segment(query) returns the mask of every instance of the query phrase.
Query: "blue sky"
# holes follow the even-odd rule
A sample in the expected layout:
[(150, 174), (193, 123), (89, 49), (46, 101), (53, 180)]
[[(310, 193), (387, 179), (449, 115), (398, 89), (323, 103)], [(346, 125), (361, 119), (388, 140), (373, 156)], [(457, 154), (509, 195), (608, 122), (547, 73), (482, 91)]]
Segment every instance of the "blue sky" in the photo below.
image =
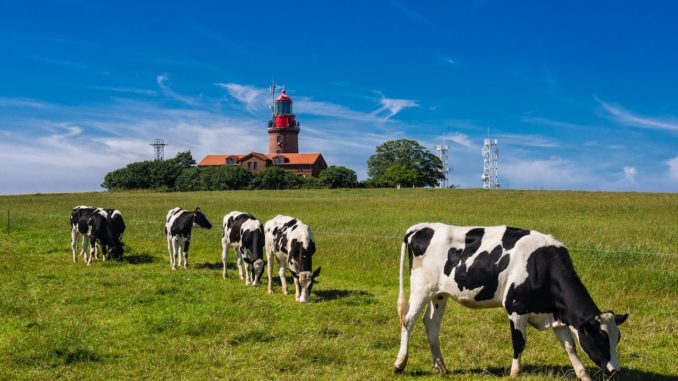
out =
[(0, 194), (98, 190), (104, 174), (131, 161), (153, 158), (149, 142), (162, 137), (169, 144), (166, 155), (189, 149), (198, 161), (206, 154), (259, 152), (267, 150), (268, 87), (273, 79), (288, 90), (301, 123), (300, 150), (323, 153), (329, 164), (349, 166), (366, 178), (366, 162), (376, 146), (389, 139), (411, 138), (430, 148), (445, 136), (450, 146), (451, 183), (467, 188), (480, 187), (482, 139), (489, 133), (500, 140), (500, 181), (507, 188), (677, 192), (678, 180), (678, 4), (666, 1), (602, 1), (598, 2), (488, 1), (248, 2), (103, 2), (65, 0), (37, 2), (4, 2), (0, 18)]

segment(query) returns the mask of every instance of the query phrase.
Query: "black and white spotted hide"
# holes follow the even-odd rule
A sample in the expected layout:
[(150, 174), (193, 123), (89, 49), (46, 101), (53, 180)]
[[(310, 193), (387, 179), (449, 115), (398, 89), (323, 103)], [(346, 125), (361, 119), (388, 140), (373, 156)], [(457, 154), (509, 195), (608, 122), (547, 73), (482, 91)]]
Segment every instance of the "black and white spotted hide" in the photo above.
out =
[(124, 249), (122, 243), (119, 239), (119, 235), (114, 230), (111, 217), (105, 209), (97, 208), (91, 213), (83, 216), (79, 219), (77, 224), (79, 233), (85, 236), (90, 244), (89, 254), (84, 255), (87, 265), (90, 265), (95, 255), (97, 245), (101, 247), (104, 258), (108, 257), (109, 253), (114, 259), (122, 259)]
[[(73, 258), (73, 262), (77, 262), (78, 243), (81, 236), (82, 238), (81, 255), (85, 256), (86, 262), (89, 258), (87, 252), (87, 246), (91, 243), (93, 251), (93, 258), (98, 260), (98, 250), (101, 246), (97, 240), (91, 241), (90, 236), (87, 231), (88, 222), (96, 210), (100, 210), (106, 213), (114, 235), (118, 236), (118, 240), (124, 251), (124, 244), (122, 240), (122, 236), (125, 230), (125, 224), (120, 210), (98, 208), (87, 206), (76, 206), (72, 211), (70, 219), (71, 223), (71, 245)], [(113, 251), (109, 251), (114, 257), (114, 259), (121, 260), (123, 256), (121, 252), (117, 256)], [(109, 253), (105, 251), (102, 247), (103, 260), (106, 260)], [(79, 224), (82, 226), (83, 232), (78, 228)]]
[(295, 290), (295, 299), (300, 302), (309, 302), (313, 284), (320, 273), (321, 267), (312, 272), (312, 259), (316, 249), (312, 234), (309, 227), (293, 217), (279, 215), (265, 223), (266, 252), (267, 259), (270, 264), (268, 271), (268, 292), (272, 294), (272, 257), (275, 256), (279, 269), (279, 273), (283, 294), (288, 295), (287, 284), (285, 274), (287, 268), (294, 278)]
[[(504, 307), (508, 315), (514, 352), (511, 373), (514, 378), (519, 373), (521, 355), (525, 347), (527, 323), (540, 330), (552, 328), (574, 367), (576, 375), (582, 380), (591, 380), (586, 369), (577, 355), (574, 337), (578, 339), (581, 348), (604, 372), (611, 374), (621, 370), (615, 350), (621, 334), (618, 327), (629, 316), (600, 311), (576, 273), (566, 248), (552, 236), (533, 231), (504, 226), (486, 227), (459, 227), (436, 223), (423, 223), (410, 227), (406, 232), (401, 250), (398, 310), (401, 327), (401, 345), (394, 367), (397, 373), (406, 367), (410, 333), (418, 316), (426, 309), (423, 319), (432, 353), (434, 369), (442, 373), (447, 372), (440, 349), (439, 332), (448, 297), (469, 308)], [(410, 299), (406, 304), (404, 293), (405, 259), (406, 253), (410, 264)]]
[(222, 243), (223, 278), (227, 278), (227, 259), (229, 248), (232, 244), (236, 255), (236, 263), (238, 268), (240, 279), (244, 280), (247, 285), (257, 286), (260, 282), (261, 277), (267, 264), (263, 257), (264, 233), (262, 224), (251, 214), (237, 211), (233, 211), (224, 216), (223, 220)]
[(86, 256), (87, 247), (89, 243), (89, 239), (86, 233), (81, 233), (78, 227), (81, 220), (83, 221), (86, 226), (87, 221), (96, 208), (89, 206), (80, 205), (73, 208), (70, 216), (71, 232), (71, 240), (72, 256), (73, 262), (77, 262), (78, 244), (82, 236), (82, 244), (80, 250), (80, 255)]
[(192, 229), (194, 225), (202, 228), (211, 229), (212, 225), (200, 208), (196, 208), (193, 212), (185, 210), (179, 207), (177, 207), (168, 211), (166, 218), (165, 229), (165, 233), (167, 240), (171, 269), (175, 271), (177, 267), (181, 268), (183, 259), (183, 268), (187, 270), (188, 264), (188, 256)]

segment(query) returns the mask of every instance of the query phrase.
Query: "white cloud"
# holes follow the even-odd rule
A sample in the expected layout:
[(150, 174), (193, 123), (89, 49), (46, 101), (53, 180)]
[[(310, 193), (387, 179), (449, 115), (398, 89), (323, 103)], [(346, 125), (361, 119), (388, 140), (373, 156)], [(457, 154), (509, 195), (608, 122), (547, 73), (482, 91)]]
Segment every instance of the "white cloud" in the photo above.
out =
[(535, 188), (564, 189), (585, 189), (594, 187), (595, 182), (595, 178), (583, 171), (579, 165), (572, 161), (556, 157), (546, 159), (537, 159), (533, 160), (517, 159), (510, 159), (504, 164), (500, 163), (499, 171), (500, 179), (506, 179), (511, 188)]
[(626, 180), (633, 183), (634, 181), (635, 183), (635, 178), (637, 174), (637, 169), (634, 167), (626, 166), (622, 169), (624, 169), (624, 173)]
[(511, 145), (532, 147), (543, 148), (551, 148), (558, 147), (558, 143), (552, 141), (544, 137), (537, 135), (530, 135), (508, 134), (503, 134), (497, 136), (500, 145), (504, 143)]
[(654, 118), (635, 114), (618, 105), (606, 102), (599, 99), (596, 99), (611, 118), (621, 124), (636, 127), (662, 130), (666, 130), (674, 132), (678, 132), (678, 120), (674, 120)]
[(156, 77), (156, 81), (161, 90), (164, 95), (168, 97), (179, 101), (186, 104), (194, 106), (198, 104), (198, 100), (188, 96), (181, 95), (177, 93), (171, 89), (168, 83), (169, 79), (167, 74), (161, 74)]
[(474, 145), (468, 136), (462, 133), (457, 132), (451, 135), (446, 135), (446, 140), (450, 140), (457, 144), (467, 148), (479, 148)]
[(382, 96), (379, 102), (381, 105), (381, 107), (373, 112), (373, 115), (378, 116), (376, 115), (382, 116), (386, 111), (386, 115), (381, 118), (385, 121), (396, 115), (405, 108), (420, 107), (416, 100), (404, 99), (387, 98)]
[(677, 182), (678, 182), (678, 156), (671, 159), (666, 162), (666, 163), (669, 167), (669, 176), (670, 180)]
[(258, 88), (251, 86), (232, 83), (216, 83), (217, 86), (226, 90), (228, 94), (244, 105), (248, 111), (253, 112), (260, 109), (268, 103), (267, 95), (267, 89)]

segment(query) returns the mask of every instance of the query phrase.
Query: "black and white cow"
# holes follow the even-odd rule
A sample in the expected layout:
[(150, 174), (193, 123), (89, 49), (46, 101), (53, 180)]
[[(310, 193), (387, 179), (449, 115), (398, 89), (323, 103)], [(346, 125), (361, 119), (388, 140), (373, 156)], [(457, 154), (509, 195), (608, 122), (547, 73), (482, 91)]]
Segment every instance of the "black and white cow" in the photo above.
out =
[(180, 269), (182, 265), (182, 255), (183, 257), (183, 268), (186, 269), (188, 265), (188, 255), (192, 229), (193, 225), (211, 230), (212, 226), (203, 212), (198, 207), (192, 212), (177, 207), (168, 211), (166, 218), (165, 230), (170, 258), (170, 265), (172, 270), (176, 270), (177, 265)]
[[(87, 265), (90, 265), (95, 255), (97, 245), (101, 247), (105, 259), (109, 253), (116, 259), (121, 260), (124, 251), (122, 242), (119, 239), (119, 233), (115, 231), (113, 225), (110, 214), (104, 209), (98, 208), (91, 210), (87, 207), (75, 207), (72, 213), (71, 222), (77, 229), (77, 234), (72, 233), (72, 239), (73, 259), (76, 260), (78, 234), (84, 236), (82, 250), (84, 254)], [(85, 251), (89, 241), (90, 247), (89, 254)]]
[(251, 214), (237, 211), (233, 211), (224, 216), (223, 220), (222, 241), (222, 251), (223, 277), (227, 278), (227, 258), (230, 245), (233, 245), (236, 256), (236, 261), (239, 273), (240, 279), (245, 280), (245, 284), (255, 286), (259, 284), (265, 267), (267, 263), (263, 257), (264, 233), (262, 224)]
[[(109, 252), (118, 260), (122, 259), (122, 251), (117, 250), (118, 245), (124, 249), (124, 244), (121, 239), (125, 229), (124, 221), (120, 211), (113, 209), (108, 209), (96, 208), (88, 206), (78, 206), (72, 209), (71, 218), (71, 244), (73, 257), (73, 261), (77, 263), (77, 256), (78, 242), (81, 235), (83, 238), (81, 250), (81, 255), (85, 256), (86, 263), (90, 264), (93, 256), (94, 260), (98, 258), (97, 248), (101, 247), (104, 260), (109, 256), (108, 248), (114, 248)], [(97, 222), (99, 227), (92, 232), (89, 226), (94, 224), (99, 219), (106, 220)], [(108, 228), (112, 229), (112, 234), (116, 236), (117, 240), (108, 237)], [(87, 245), (91, 245), (90, 255), (87, 255)], [(102, 242), (107, 242), (103, 246)]]
[(294, 279), (295, 289), (295, 300), (308, 303), (315, 278), (319, 277), (321, 266), (312, 272), (312, 257), (316, 250), (313, 236), (309, 227), (293, 217), (279, 215), (265, 223), (264, 227), (266, 242), (266, 253), (269, 264), (268, 274), (268, 292), (272, 294), (272, 255), (277, 259), (283, 294), (287, 295), (288, 291), (285, 275), (285, 271), (288, 267)]
[[(407, 363), (409, 337), (415, 321), (425, 307), (424, 321), (435, 369), (444, 374), (446, 370), (439, 344), (439, 332), (448, 297), (467, 307), (474, 308), (505, 307), (509, 318), (514, 352), (511, 374), (514, 378), (519, 373), (521, 355), (525, 346), (527, 323), (540, 330), (552, 328), (572, 363), (578, 378), (585, 380), (591, 379), (577, 355), (573, 332), (583, 350), (605, 373), (614, 373), (620, 370), (615, 350), (620, 338), (619, 326), (629, 315), (616, 315), (611, 312), (601, 312), (576, 274), (567, 249), (552, 236), (533, 231), (503, 226), (487, 227), (459, 227), (436, 223), (422, 223), (409, 228), (405, 235), (400, 258), (400, 282), (398, 307), (401, 329), (401, 347), (394, 366), (396, 372), (402, 371)], [(411, 269), (409, 306), (405, 301), (404, 290), (404, 263), (407, 252)]]
[(87, 235), (80, 232), (78, 227), (80, 219), (81, 220), (87, 221), (92, 213), (97, 209), (93, 207), (81, 205), (73, 208), (70, 216), (71, 230), (71, 240), (72, 256), (73, 262), (77, 262), (78, 242), (82, 236), (82, 244), (80, 252), (80, 255), (85, 256), (89, 239)]

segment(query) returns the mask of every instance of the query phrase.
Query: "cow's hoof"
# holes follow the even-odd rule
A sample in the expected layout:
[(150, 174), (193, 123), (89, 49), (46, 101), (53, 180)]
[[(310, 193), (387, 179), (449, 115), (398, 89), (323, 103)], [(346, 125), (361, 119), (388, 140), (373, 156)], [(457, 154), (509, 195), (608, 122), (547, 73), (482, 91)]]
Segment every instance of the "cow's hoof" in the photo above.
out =
[(447, 369), (443, 366), (437, 365), (434, 366), (434, 370), (437, 374), (442, 375), (444, 375), (448, 373)]
[(394, 374), (402, 374), (404, 370), (404, 367), (399, 367), (395, 365), (394, 366), (393, 368)]

